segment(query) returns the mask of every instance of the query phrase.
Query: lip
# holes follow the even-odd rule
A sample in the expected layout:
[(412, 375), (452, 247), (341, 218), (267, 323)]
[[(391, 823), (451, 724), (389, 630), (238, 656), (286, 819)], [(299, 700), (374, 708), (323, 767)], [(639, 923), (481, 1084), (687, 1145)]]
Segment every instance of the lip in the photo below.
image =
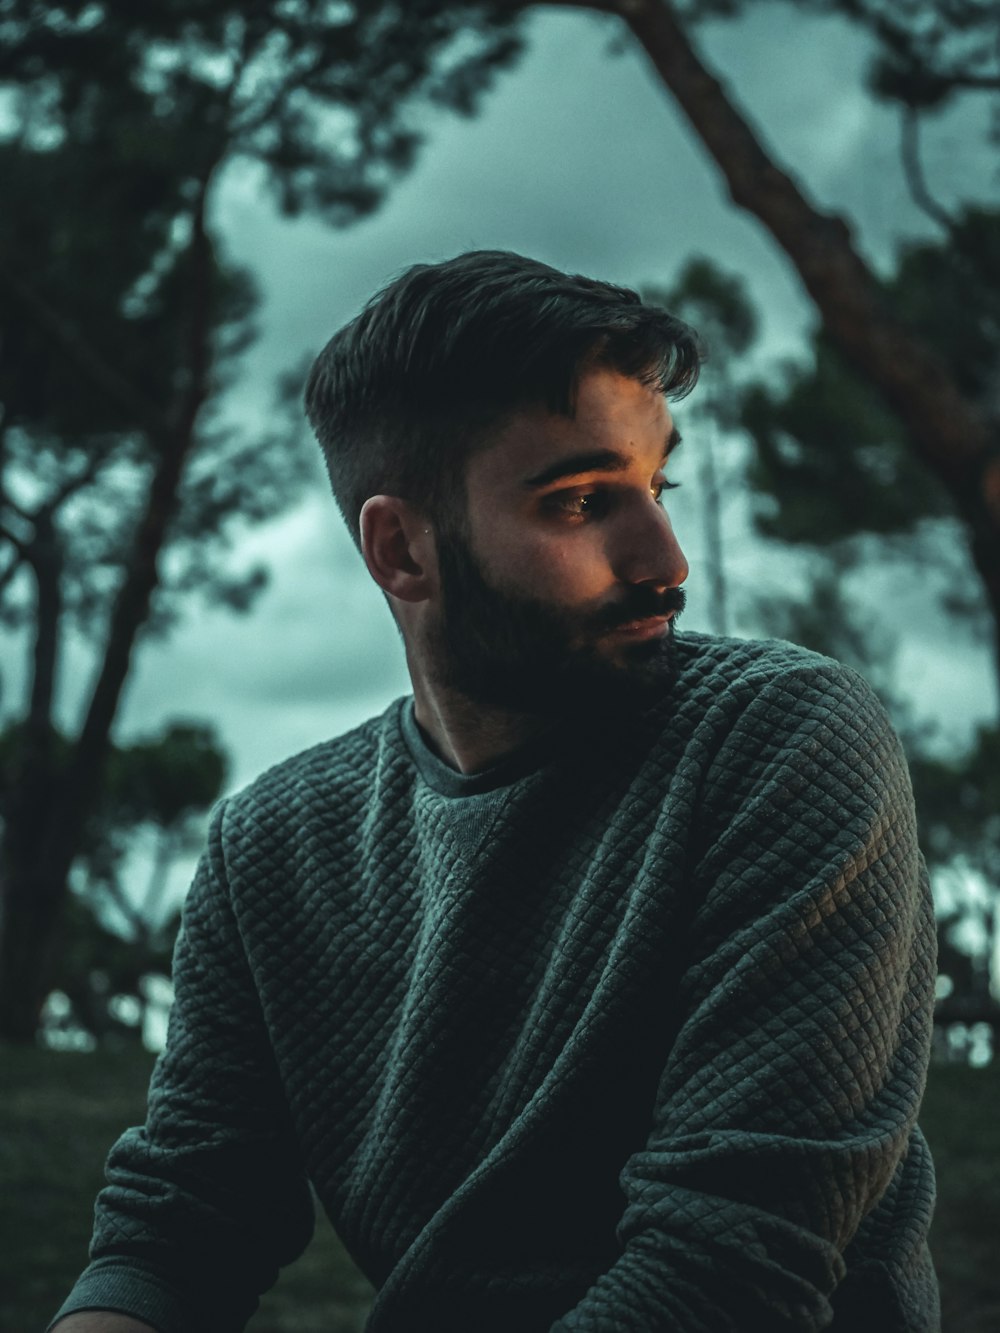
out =
[(672, 619), (672, 612), (665, 615), (641, 618), (616, 627), (611, 632), (617, 636), (626, 637), (632, 640), (645, 640), (664, 636), (668, 630)]

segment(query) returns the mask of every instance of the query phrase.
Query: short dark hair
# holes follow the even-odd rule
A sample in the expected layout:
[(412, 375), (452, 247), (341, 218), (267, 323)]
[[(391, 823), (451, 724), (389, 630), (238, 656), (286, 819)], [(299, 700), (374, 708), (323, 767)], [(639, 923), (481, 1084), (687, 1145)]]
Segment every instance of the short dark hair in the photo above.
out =
[(334, 496), (357, 542), (358, 516), (366, 499), (379, 492), (405, 497), (440, 522), (461, 521), (465, 459), (517, 411), (540, 407), (572, 417), (578, 380), (589, 368), (608, 367), (677, 398), (690, 391), (698, 377), (703, 348), (694, 330), (662, 308), (648, 305), (630, 289), (563, 272), (512, 252), (485, 250), (465, 253), (438, 264), (415, 264), (375, 295), (356, 317), (333, 336), (313, 365), (305, 392), (306, 410), (324, 453)]

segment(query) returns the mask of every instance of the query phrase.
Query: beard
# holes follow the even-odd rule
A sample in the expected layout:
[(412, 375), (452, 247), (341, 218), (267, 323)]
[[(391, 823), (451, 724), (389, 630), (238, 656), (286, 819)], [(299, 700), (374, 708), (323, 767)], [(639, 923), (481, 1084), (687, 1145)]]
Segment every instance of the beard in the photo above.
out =
[(686, 595), (678, 587), (659, 592), (645, 585), (629, 585), (616, 602), (590, 612), (574, 610), (493, 583), (463, 536), (442, 537), (438, 547), (442, 597), (440, 618), (431, 631), (431, 660), (435, 662), (437, 683), (456, 691), (477, 705), (550, 718), (578, 714), (581, 708), (601, 713), (646, 707), (665, 694), (677, 672), (672, 620), (661, 638), (632, 643), (608, 641), (608, 632), (633, 621), (683, 610)]

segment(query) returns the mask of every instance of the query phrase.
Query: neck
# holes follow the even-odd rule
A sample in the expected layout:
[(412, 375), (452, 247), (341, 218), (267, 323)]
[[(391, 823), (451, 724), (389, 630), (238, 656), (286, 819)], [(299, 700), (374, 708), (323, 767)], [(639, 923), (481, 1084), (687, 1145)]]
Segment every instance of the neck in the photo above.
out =
[(549, 728), (551, 724), (546, 718), (485, 707), (431, 679), (411, 661), (410, 670), (414, 693), (414, 716), (431, 747), (444, 762), (463, 774), (476, 773), (494, 764)]

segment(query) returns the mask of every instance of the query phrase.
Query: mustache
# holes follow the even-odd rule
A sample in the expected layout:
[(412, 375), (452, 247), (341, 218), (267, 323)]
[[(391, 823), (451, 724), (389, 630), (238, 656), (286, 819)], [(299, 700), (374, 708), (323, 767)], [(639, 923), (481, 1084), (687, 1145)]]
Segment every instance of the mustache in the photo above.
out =
[(686, 604), (686, 595), (683, 588), (670, 588), (658, 593), (654, 588), (639, 585), (630, 589), (622, 599), (594, 614), (589, 627), (596, 632), (605, 632), (635, 621), (672, 614), (676, 617), (682, 613)]

